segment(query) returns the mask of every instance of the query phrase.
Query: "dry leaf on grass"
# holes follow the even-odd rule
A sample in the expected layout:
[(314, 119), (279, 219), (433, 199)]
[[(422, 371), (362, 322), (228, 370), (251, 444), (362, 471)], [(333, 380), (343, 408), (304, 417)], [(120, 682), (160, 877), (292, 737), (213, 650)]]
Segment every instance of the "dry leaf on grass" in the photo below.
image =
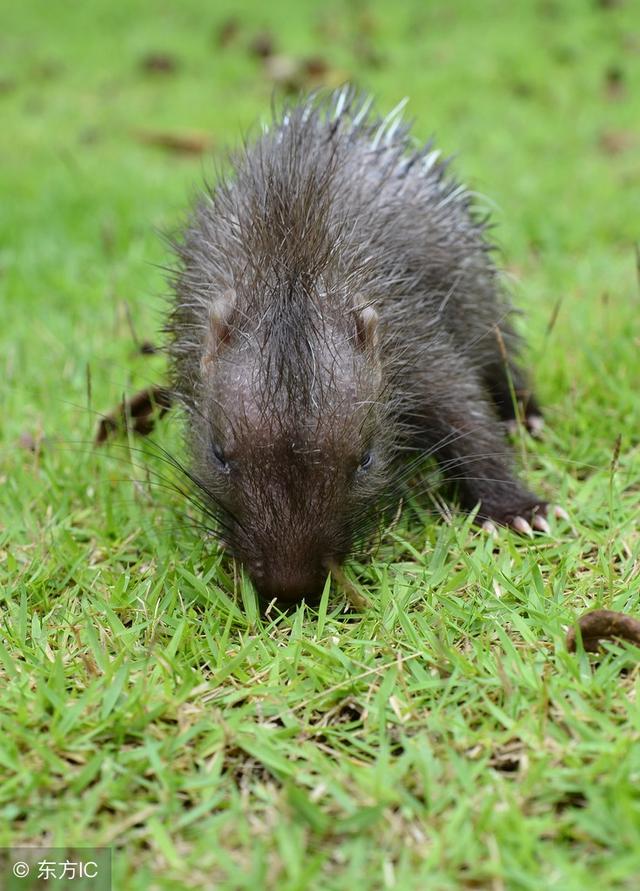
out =
[(240, 31), (240, 20), (235, 16), (230, 16), (221, 23), (215, 33), (215, 41), (219, 48), (225, 48), (235, 41)]
[(168, 53), (160, 52), (150, 52), (142, 57), (140, 61), (140, 68), (145, 72), (151, 74), (160, 74), (162, 75), (175, 73), (179, 65), (176, 57)]
[(164, 387), (150, 387), (138, 392), (131, 399), (126, 399), (114, 410), (101, 418), (95, 438), (95, 445), (101, 445), (118, 433), (129, 429), (140, 435), (147, 435), (152, 431), (156, 420), (162, 417), (171, 407), (173, 400), (171, 392)]
[(144, 144), (159, 147), (175, 154), (194, 155), (200, 155), (211, 149), (214, 143), (209, 134), (197, 131), (185, 132), (161, 131), (144, 131), (135, 131), (135, 136), (138, 141)]

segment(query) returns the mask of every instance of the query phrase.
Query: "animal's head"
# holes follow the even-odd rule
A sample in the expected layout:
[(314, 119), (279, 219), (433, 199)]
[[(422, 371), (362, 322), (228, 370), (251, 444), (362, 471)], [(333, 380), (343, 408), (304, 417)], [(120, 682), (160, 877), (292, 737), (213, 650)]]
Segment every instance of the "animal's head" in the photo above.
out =
[(211, 305), (201, 352), (197, 412), (191, 412), (192, 444), (196, 475), (220, 515), (224, 538), (232, 553), (244, 563), (261, 597), (291, 602), (305, 597), (313, 600), (321, 591), (331, 566), (343, 562), (361, 531), (372, 527), (377, 502), (386, 485), (391, 457), (379, 351), (378, 316), (373, 308), (360, 305), (332, 318), (327, 303), (311, 299), (303, 281), (275, 294), (262, 320), (246, 319), (243, 303), (231, 289)]

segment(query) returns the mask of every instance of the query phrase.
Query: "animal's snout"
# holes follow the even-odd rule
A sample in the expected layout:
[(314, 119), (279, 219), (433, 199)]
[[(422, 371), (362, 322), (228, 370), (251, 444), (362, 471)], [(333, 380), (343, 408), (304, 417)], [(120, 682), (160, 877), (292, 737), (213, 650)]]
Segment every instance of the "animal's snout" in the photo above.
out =
[(321, 565), (307, 566), (301, 563), (300, 566), (265, 568), (256, 572), (250, 572), (254, 584), (261, 598), (268, 600), (276, 599), (285, 603), (294, 603), (303, 600), (310, 602), (317, 601), (321, 595), (326, 580), (327, 572)]

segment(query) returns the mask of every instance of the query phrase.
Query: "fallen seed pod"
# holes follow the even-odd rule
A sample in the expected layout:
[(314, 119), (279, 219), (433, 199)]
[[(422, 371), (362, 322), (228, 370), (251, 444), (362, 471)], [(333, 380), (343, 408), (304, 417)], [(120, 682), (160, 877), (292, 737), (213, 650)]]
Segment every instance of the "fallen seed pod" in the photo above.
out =
[(601, 609), (592, 611), (580, 617), (576, 625), (570, 628), (567, 634), (566, 641), (567, 649), (571, 652), (576, 651), (576, 641), (577, 635), (576, 628), (580, 629), (584, 650), (592, 652), (598, 652), (601, 640), (626, 640), (640, 647), (640, 620), (624, 613), (608, 610)]

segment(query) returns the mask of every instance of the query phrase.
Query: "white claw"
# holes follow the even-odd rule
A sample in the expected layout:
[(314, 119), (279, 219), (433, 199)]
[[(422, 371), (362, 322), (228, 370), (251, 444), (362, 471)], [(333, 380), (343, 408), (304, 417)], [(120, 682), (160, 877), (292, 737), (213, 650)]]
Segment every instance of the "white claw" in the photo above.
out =
[(518, 431), (518, 425), (516, 420), (510, 420), (506, 422), (506, 427), (507, 433), (509, 437), (513, 438), (517, 435)]
[(538, 514), (533, 517), (532, 522), (532, 527), (537, 530), (547, 535), (551, 535), (551, 529), (549, 524), (543, 515)]
[(553, 507), (553, 514), (556, 519), (563, 520), (570, 523), (570, 517), (566, 510), (564, 510), (561, 506), (557, 505)]
[(525, 518), (520, 516), (515, 516), (511, 523), (511, 527), (516, 531), (527, 536), (532, 537), (533, 535), (533, 531), (530, 525)]
[(489, 520), (485, 520), (482, 524), (481, 528), (487, 533), (496, 539), (498, 536), (498, 530), (496, 526), (493, 522)]
[(540, 436), (545, 426), (544, 418), (539, 415), (532, 415), (527, 418), (526, 424), (531, 435), (535, 438)]

